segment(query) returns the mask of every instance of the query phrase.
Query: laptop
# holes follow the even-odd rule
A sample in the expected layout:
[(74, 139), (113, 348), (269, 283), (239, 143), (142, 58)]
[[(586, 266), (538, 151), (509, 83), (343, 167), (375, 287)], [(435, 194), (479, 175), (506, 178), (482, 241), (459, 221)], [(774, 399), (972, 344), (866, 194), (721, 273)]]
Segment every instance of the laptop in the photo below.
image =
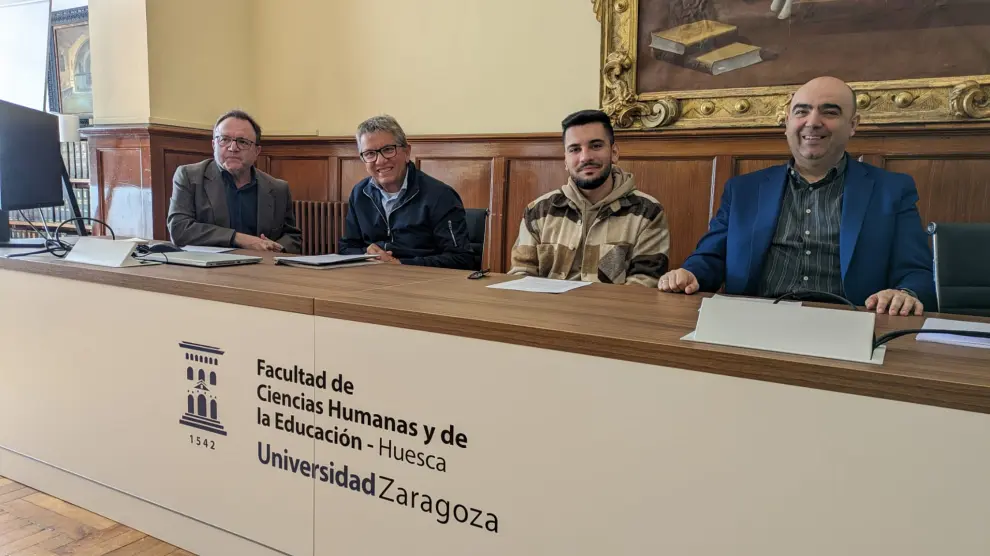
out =
[(182, 251), (178, 252), (156, 253), (142, 254), (135, 257), (147, 261), (155, 261), (168, 264), (201, 267), (218, 267), (258, 263), (262, 261), (262, 257), (227, 253), (187, 252)]

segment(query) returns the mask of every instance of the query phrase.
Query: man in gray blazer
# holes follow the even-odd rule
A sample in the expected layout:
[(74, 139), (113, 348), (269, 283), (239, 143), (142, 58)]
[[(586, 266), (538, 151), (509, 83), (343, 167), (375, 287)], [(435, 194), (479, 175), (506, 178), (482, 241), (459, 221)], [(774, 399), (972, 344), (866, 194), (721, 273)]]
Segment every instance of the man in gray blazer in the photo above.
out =
[(301, 253), (301, 231), (296, 226), (290, 191), (286, 181), (277, 179), (256, 168), (254, 164), (260, 152), (261, 127), (247, 113), (235, 110), (221, 116), (215, 125), (212, 142), (215, 157), (198, 163), (178, 167), (173, 178), (173, 188), (167, 223), (172, 242), (179, 246), (190, 245), (232, 247), (255, 250), (294, 253)]

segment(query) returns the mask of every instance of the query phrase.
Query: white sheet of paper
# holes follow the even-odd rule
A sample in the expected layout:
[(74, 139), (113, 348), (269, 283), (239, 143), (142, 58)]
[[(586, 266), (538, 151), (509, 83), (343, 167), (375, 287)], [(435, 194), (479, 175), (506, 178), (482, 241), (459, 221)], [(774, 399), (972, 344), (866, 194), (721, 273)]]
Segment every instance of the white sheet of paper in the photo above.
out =
[[(981, 338), (942, 334), (923, 333), (916, 336), (916, 341), (925, 341), (955, 345), (985, 348), (990, 349), (990, 338)], [(960, 330), (986, 332), (990, 334), (990, 324), (934, 318), (927, 318), (922, 329), (937, 329)]]
[(182, 250), (188, 252), (218, 253), (223, 253), (230, 252), (235, 250), (235, 248), (227, 247), (203, 246), (197, 246), (189, 245), (181, 248)]
[(562, 293), (591, 284), (588, 282), (549, 279), (536, 277), (526, 277), (521, 279), (499, 283), (488, 286), (489, 288), (531, 292), (540, 293)]

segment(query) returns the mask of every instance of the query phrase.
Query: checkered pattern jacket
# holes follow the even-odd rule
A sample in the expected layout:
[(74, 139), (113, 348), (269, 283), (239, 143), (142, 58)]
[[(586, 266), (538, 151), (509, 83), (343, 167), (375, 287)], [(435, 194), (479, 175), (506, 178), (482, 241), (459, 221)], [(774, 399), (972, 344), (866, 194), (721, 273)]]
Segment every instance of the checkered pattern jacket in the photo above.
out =
[(518, 238), (512, 249), (510, 273), (560, 279), (619, 284), (637, 284), (656, 288), (659, 277), (668, 270), (669, 234), (666, 212), (656, 199), (636, 190), (634, 176), (613, 166), (613, 191), (596, 205), (591, 205), (571, 180), (561, 188), (537, 198), (526, 207), (520, 226)]

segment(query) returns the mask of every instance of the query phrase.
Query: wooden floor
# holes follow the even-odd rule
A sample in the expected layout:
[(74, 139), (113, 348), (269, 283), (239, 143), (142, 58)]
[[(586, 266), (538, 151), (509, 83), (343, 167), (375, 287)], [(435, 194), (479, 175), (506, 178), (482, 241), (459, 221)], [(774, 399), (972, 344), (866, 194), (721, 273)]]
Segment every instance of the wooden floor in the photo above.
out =
[(190, 552), (185, 551), (113, 521), (7, 479), (0, 476), (0, 556), (190, 556)]

